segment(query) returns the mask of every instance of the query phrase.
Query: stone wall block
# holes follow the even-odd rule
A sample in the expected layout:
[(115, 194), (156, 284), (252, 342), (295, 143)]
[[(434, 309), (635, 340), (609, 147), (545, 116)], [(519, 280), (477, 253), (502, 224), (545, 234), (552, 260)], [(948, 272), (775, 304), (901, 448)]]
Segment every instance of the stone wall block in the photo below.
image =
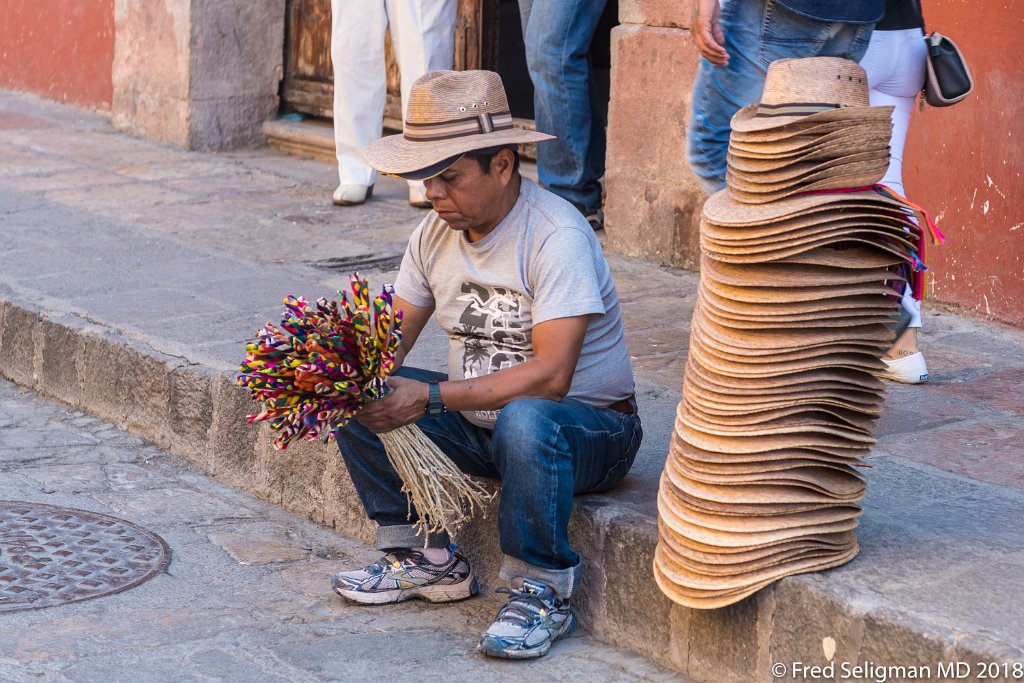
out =
[(200, 100), (245, 96), (276, 97), (278, 89), (278, 70), (282, 65), (285, 16), (285, 0), (192, 0), (191, 20), (193, 37), (191, 46), (192, 77), (190, 83), (190, 97)]
[(257, 411), (257, 404), (250, 400), (248, 391), (236, 385), (232, 375), (218, 374), (211, 379), (210, 391), (212, 410), (206, 450), (203, 454), (194, 454), (196, 462), (219, 479), (244, 490), (256, 493), (255, 472), (257, 438), (262, 429), (247, 422), (246, 417)]
[[(624, 515), (615, 518), (609, 527), (604, 545), (603, 570), (608, 577), (614, 577), (614, 581), (608, 583), (605, 597), (607, 622), (602, 634), (615, 644), (627, 645), (646, 656), (664, 662), (669, 648), (672, 631), (670, 616), (673, 604), (659, 589), (653, 578), (653, 560), (657, 537), (657, 520), (641, 515)], [(636, 633), (644, 633), (645, 637), (641, 642), (636, 639)]]
[(499, 578), (502, 555), (500, 546), (497, 510), (499, 499), (497, 496), (488, 506), (483, 515), (479, 514), (453, 535), (454, 541), (467, 553), (474, 571), (481, 583), (481, 591), (487, 593), (507, 583)]
[(5, 309), (2, 327), (0, 327), (0, 375), (13, 382), (28, 387), (34, 387), (36, 383), (35, 363), (36, 359), (36, 328), (40, 321), (41, 314), (8, 304)]
[(679, 29), (626, 25), (620, 25), (612, 31), (612, 81), (608, 120), (607, 168), (609, 173), (654, 178), (667, 178), (674, 182), (682, 182), (690, 173), (686, 159), (686, 130), (690, 108), (690, 93), (697, 71), (697, 55), (690, 33)]
[(190, 0), (114, 0), (115, 44), (112, 72), (113, 89), (112, 122), (116, 127), (133, 133), (183, 146), (188, 144), (191, 19)]
[(679, 28), (689, 28), (695, 0), (620, 0), (619, 7), (619, 21), (623, 24), (636, 24), (652, 26)]
[(832, 599), (820, 590), (800, 580), (781, 580), (771, 593), (776, 607), (773, 612), (769, 660), (773, 662), (803, 662), (811, 666), (826, 665), (825, 640), (831, 638), (835, 646), (833, 661), (857, 662), (864, 641), (865, 627), (863, 615), (852, 611), (842, 603)]
[(585, 497), (576, 499), (569, 525), (569, 531), (571, 546), (581, 555), (584, 565), (584, 570), (578, 595), (574, 602), (581, 627), (596, 632), (607, 627), (608, 619), (606, 614), (607, 574), (605, 570), (604, 550), (607, 530), (610, 523), (608, 506), (598, 499)]
[(686, 157), (686, 128), (689, 115), (689, 98), (697, 67), (697, 57), (689, 31), (673, 28), (621, 25), (613, 29), (612, 88), (609, 116), (605, 216), (609, 250), (667, 265), (697, 269), (699, 265), (699, 212), (705, 196), (688, 167)]
[(283, 450), (260, 448), (257, 452), (257, 470), (260, 487), (268, 492), (274, 502), (287, 510), (312, 519), (323, 515), (323, 491), (322, 486), (325, 463), (329, 456), (324, 445), (317, 441), (296, 440)]
[(690, 186), (673, 184), (668, 178), (660, 180), (639, 178), (622, 175), (609, 175), (605, 180), (607, 195), (605, 214), (607, 245), (610, 251), (639, 258), (659, 264), (699, 270), (699, 225), (701, 208), (706, 195)]
[(125, 405), (125, 420), (124, 425), (127, 430), (145, 437), (159, 447), (165, 449), (169, 448), (171, 441), (171, 429), (169, 419), (170, 376), (173, 369), (172, 365), (162, 358), (153, 356), (140, 349), (125, 346), (128, 365), (122, 368), (124, 384), (127, 390)]
[(79, 335), (82, 333), (43, 317), (39, 323), (40, 342), (38, 352), (41, 354), (37, 390), (42, 394), (76, 408), (83, 408), (83, 383), (78, 371)]
[(234, 97), (194, 100), (190, 104), (190, 126), (188, 134), (188, 148), (196, 150), (213, 150), (257, 147), (262, 145), (265, 139), (262, 130), (263, 123), (276, 115), (278, 104), (276, 95), (251, 96), (239, 95)]
[(207, 455), (207, 441), (212, 423), (213, 407), (211, 388), (213, 373), (198, 366), (186, 366), (175, 368), (169, 375), (169, 425), (171, 436), (171, 451), (194, 462), (201, 461), (205, 466), (208, 462)]
[(884, 608), (864, 615), (864, 637), (857, 661), (909, 666), (935, 666), (937, 662), (955, 659), (957, 636), (948, 629), (914, 617), (904, 612)]
[(763, 603), (769, 602), (771, 587), (732, 605), (714, 610), (689, 609), (687, 674), (699, 681), (714, 681), (718, 683), (746, 683), (771, 679), (758, 674), (761, 659), (759, 629), (770, 628), (771, 618), (770, 610), (764, 609)]
[(331, 455), (325, 459), (322, 484), (323, 496), (323, 509), (320, 514), (324, 524), (336, 530), (343, 535), (370, 545), (374, 544), (376, 524), (368, 519), (362, 506), (336, 445), (327, 446)]
[(77, 372), (82, 381), (83, 402), (89, 405), (91, 414), (122, 427), (126, 424), (126, 402), (128, 390), (121, 369), (130, 362), (130, 355), (125, 347), (112, 341), (106, 333), (79, 335), (79, 353), (77, 357)]
[(262, 123), (276, 112), (283, 53), (285, 0), (115, 0), (115, 49), (114, 54), (112, 120), (117, 128), (187, 148), (209, 150), (262, 145)]

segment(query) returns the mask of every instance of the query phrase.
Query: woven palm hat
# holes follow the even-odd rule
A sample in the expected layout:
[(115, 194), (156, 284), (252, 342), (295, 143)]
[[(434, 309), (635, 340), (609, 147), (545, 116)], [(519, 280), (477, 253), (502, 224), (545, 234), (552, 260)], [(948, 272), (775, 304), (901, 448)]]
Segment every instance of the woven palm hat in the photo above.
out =
[(852, 154), (845, 150), (839, 153), (834, 149), (826, 146), (811, 148), (798, 155), (769, 157), (752, 155), (739, 150), (729, 149), (727, 156), (727, 170), (731, 170), (737, 177), (758, 182), (774, 182), (778, 179), (803, 176), (814, 172), (825, 166), (845, 164), (855, 161), (884, 160), (888, 163), (888, 146), (880, 147), (865, 147), (860, 151)]
[[(806, 189), (837, 189), (866, 186), (875, 184), (883, 177), (888, 164), (888, 157), (869, 153), (864, 155), (859, 154), (836, 161), (822, 162), (809, 162), (797, 164), (784, 164), (762, 172), (752, 172), (738, 171), (731, 167), (727, 167), (727, 182), (744, 192), (774, 194), (786, 190), (800, 191)], [(829, 183), (830, 179), (840, 179), (848, 184), (839, 185), (838, 181)]]
[[(886, 228), (897, 228), (901, 231), (910, 232), (916, 240), (920, 228), (909, 221), (905, 215), (901, 214), (879, 212), (866, 209), (847, 209), (841, 211), (808, 213), (760, 225), (744, 226), (719, 225), (704, 219), (700, 227), (703, 233), (708, 238), (722, 243), (756, 241), (764, 243), (788, 239), (795, 232), (807, 230), (817, 231), (830, 225), (850, 225), (848, 224), (879, 226)], [(767, 282), (774, 282), (774, 277), (781, 273), (775, 271)], [(834, 271), (834, 268), (821, 268), (818, 272)]]
[(795, 123), (806, 125), (835, 121), (862, 121), (867, 119), (891, 117), (893, 107), (870, 107), (868, 80), (864, 70), (853, 61), (836, 57), (814, 57), (810, 58), (776, 60), (769, 66), (760, 103), (741, 108), (732, 118), (731, 126), (734, 131), (749, 132), (782, 128)]
[[(734, 178), (726, 190), (738, 201), (742, 203), (756, 204), (772, 202), (797, 194), (806, 192), (868, 186), (877, 183), (884, 175), (885, 167), (878, 162), (859, 162), (843, 165), (845, 172), (836, 174), (831, 171), (825, 171), (814, 179), (810, 178), (795, 182), (784, 182), (769, 190), (766, 186), (758, 184), (747, 184)], [(727, 183), (731, 174), (727, 171)]]
[(858, 411), (823, 402), (819, 405), (807, 402), (788, 402), (780, 406), (755, 405), (746, 411), (727, 412), (715, 410), (707, 412), (693, 391), (689, 391), (686, 398), (688, 412), (700, 417), (703, 421), (729, 427), (762, 424), (771, 424), (788, 417), (807, 417), (818, 423), (827, 424), (838, 424), (862, 430), (872, 430), (876, 416), (866, 415)]
[(758, 226), (809, 213), (827, 211), (841, 211), (853, 208), (859, 208), (882, 212), (905, 213), (900, 207), (899, 203), (870, 190), (864, 190), (856, 192), (809, 194), (787, 197), (779, 201), (756, 205), (736, 201), (727, 190), (722, 190), (710, 196), (703, 206), (703, 215), (708, 221), (717, 225)]
[(748, 266), (737, 266), (718, 261), (702, 254), (701, 263), (701, 271), (710, 283), (735, 286), (740, 288), (749, 287), (752, 279), (756, 279), (759, 288), (796, 288), (817, 287), (826, 282), (835, 285), (848, 285), (878, 282), (900, 278), (885, 267), (877, 267), (837, 269), (812, 263), (804, 263), (778, 262)]
[(659, 540), (666, 543), (673, 554), (675, 560), (703, 567), (711, 574), (719, 574), (734, 573), (739, 568), (759, 563), (772, 563), (777, 559), (782, 559), (808, 552), (834, 551), (841, 547), (848, 547), (855, 542), (855, 535), (853, 531), (830, 534), (820, 534), (787, 541), (752, 547), (748, 549), (722, 548), (700, 544), (691, 540), (685, 543), (663, 525), (659, 525)]
[(772, 552), (760, 558), (742, 562), (702, 562), (694, 559), (681, 549), (685, 547), (671, 534), (663, 534), (659, 540), (667, 545), (673, 553), (673, 560), (685, 569), (700, 575), (715, 577), (725, 577), (749, 574), (770, 567), (799, 560), (804, 558), (826, 555), (834, 551), (820, 547), (798, 545), (782, 551)]
[(840, 154), (826, 150), (816, 158), (747, 159), (728, 153), (727, 158), (727, 171), (732, 174), (732, 178), (750, 183), (770, 185), (787, 181), (791, 184), (804, 181), (811, 177), (827, 177), (827, 174), (840, 175), (849, 172), (842, 169), (856, 162), (873, 162), (875, 166), (883, 164), (887, 168), (889, 162), (888, 147), (867, 148), (851, 153), (847, 150)]
[(751, 572), (725, 577), (706, 577), (699, 573), (688, 570), (677, 561), (665, 544), (659, 543), (655, 551), (654, 574), (656, 582), (669, 598), (685, 606), (700, 609), (711, 609), (733, 604), (784, 577), (795, 574), (823, 570), (849, 562), (858, 552), (857, 544), (820, 557), (805, 557)]
[(840, 155), (848, 150), (852, 144), (857, 148), (887, 147), (891, 136), (891, 125), (886, 122), (873, 122), (868, 124), (851, 124), (839, 129), (808, 135), (797, 135), (777, 140), (743, 139), (734, 133), (730, 137), (728, 149), (731, 154), (750, 158), (771, 159), (792, 158), (827, 152)]
[(756, 144), (777, 143), (784, 146), (789, 145), (805, 144), (821, 138), (832, 133), (859, 129), (867, 131), (879, 127), (891, 127), (891, 120), (877, 115), (858, 121), (852, 121), (844, 120), (825, 123), (792, 123), (782, 128), (745, 132), (732, 129), (730, 136), (730, 141)]
[[(657, 585), (668, 598), (681, 605), (693, 609), (715, 609), (734, 604), (770, 585), (783, 576), (824, 570), (839, 566), (852, 560), (859, 552), (856, 544), (851, 548), (827, 557), (784, 563), (784, 569), (781, 575), (773, 575), (743, 588), (729, 591), (711, 591), (689, 588), (679, 583), (679, 576), (662, 554), (665, 548), (664, 544), (659, 544), (656, 549), (653, 573)], [(815, 565), (815, 560), (821, 561)]]
[(731, 249), (717, 249), (705, 238), (701, 240), (701, 245), (709, 255), (717, 260), (735, 264), (762, 264), (793, 257), (823, 247), (836, 247), (858, 244), (882, 253), (887, 253), (903, 261), (909, 261), (909, 252), (914, 250), (914, 244), (902, 237), (887, 237), (883, 240), (877, 231), (865, 230), (847, 231), (835, 230), (823, 234), (762, 247)]
[(895, 266), (905, 262), (903, 257), (868, 248), (847, 246), (842, 249), (827, 247), (813, 250), (778, 260), (777, 264), (813, 265), (818, 266), (832, 266), (838, 269), (871, 269)]
[(543, 141), (553, 139), (552, 135), (515, 128), (503, 85), (498, 73), (481, 71), (432, 71), (415, 80), (410, 92), (403, 133), (385, 137), (373, 142), (366, 148), (364, 156), (368, 164), (383, 173), (406, 176), (412, 174), (427, 178), (444, 170), (444, 162), (454, 163), (461, 154), (503, 145)]
[(770, 237), (753, 237), (745, 239), (721, 239), (713, 235), (712, 230), (703, 230), (701, 234), (701, 244), (712, 259), (725, 260), (728, 255), (756, 254), (764, 252), (775, 252), (797, 246), (802, 246), (812, 242), (817, 243), (834, 237), (836, 242), (845, 242), (844, 236), (858, 236), (871, 238), (873, 246), (883, 249), (885, 244), (902, 245), (908, 250), (914, 251), (916, 242), (915, 236), (904, 230), (899, 224), (893, 225), (881, 221), (875, 222), (852, 220), (841, 220), (818, 224), (809, 224), (786, 233)]

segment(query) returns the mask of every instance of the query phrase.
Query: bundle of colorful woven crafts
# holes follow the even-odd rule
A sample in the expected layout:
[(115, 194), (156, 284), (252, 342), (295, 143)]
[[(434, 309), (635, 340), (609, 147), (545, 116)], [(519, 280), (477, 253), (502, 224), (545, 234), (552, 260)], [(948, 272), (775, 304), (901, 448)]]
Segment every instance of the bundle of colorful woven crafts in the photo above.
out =
[[(263, 404), (260, 412), (248, 417), (249, 422), (266, 421), (277, 434), (272, 443), (280, 451), (296, 439), (333, 441), (335, 430), (347, 424), (366, 403), (382, 398), (388, 391), (386, 379), (395, 368), (395, 356), (401, 341), (402, 313), (393, 311), (393, 291), (388, 285), (371, 302), (367, 280), (354, 273), (351, 277), (351, 297), (340, 291), (339, 302), (320, 298), (313, 307), (302, 297), (287, 296), (280, 328), (268, 322), (246, 347), (246, 358), (239, 368), (238, 384), (249, 389), (252, 397)], [(414, 424), (379, 435), (410, 499), (410, 513), (416, 509), (416, 523), (427, 530), (452, 529), (468, 517), (491, 495), (478, 483), (464, 475)]]

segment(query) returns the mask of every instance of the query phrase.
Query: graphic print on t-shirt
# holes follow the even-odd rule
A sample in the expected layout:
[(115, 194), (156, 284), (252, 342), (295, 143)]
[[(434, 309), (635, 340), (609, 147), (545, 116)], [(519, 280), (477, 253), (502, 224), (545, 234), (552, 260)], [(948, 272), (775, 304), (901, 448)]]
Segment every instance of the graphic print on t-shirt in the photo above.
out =
[[(522, 294), (503, 287), (490, 287), (469, 281), (463, 281), (461, 288), (463, 294), (456, 299), (466, 304), (459, 318), (459, 325), (454, 331), (455, 335), (462, 338), (463, 351), (462, 368), (464, 378), (478, 377), (525, 362), (531, 353), (529, 332), (524, 321), (525, 314)], [(498, 411), (476, 411), (476, 415), (482, 420), (492, 421), (497, 418)]]

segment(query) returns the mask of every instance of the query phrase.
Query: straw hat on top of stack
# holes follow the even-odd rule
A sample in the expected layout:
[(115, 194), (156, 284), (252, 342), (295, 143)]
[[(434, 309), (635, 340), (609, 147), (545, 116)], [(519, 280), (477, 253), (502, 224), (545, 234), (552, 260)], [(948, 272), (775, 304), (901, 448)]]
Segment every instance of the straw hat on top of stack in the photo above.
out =
[(867, 188), (881, 179), (887, 166), (891, 108), (868, 107), (866, 78), (858, 65), (836, 57), (777, 61), (770, 66), (763, 101), (739, 111), (733, 120), (727, 187), (705, 203), (701, 228), (702, 276), (692, 321), (690, 349), (673, 437), (659, 492), (659, 542), (654, 562), (657, 583), (670, 598), (689, 607), (712, 608), (731, 604), (785, 576), (839, 566), (857, 555), (855, 531), (866, 483), (859, 469), (873, 444), (873, 427), (882, 410), (882, 383), (874, 376), (885, 368), (880, 358), (894, 336), (888, 325), (897, 309), (892, 285), (903, 280), (893, 269), (906, 262), (920, 232), (901, 203)]
[(819, 58), (780, 60), (771, 65), (760, 103), (744, 107), (733, 117), (728, 156), (727, 184), (733, 196), (743, 202), (762, 203), (810, 190), (858, 187), (876, 182), (883, 176), (888, 165), (888, 145), (891, 133), (891, 107), (869, 107), (867, 81), (863, 68), (848, 60), (823, 57)]

